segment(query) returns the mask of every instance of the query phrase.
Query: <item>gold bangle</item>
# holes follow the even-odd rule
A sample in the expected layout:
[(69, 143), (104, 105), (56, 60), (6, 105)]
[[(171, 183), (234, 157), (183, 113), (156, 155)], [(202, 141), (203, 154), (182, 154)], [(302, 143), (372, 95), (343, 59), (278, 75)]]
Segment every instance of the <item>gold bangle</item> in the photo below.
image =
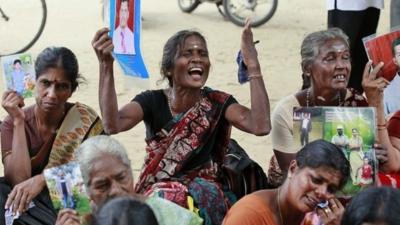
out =
[(249, 81), (255, 78), (260, 78), (264, 77), (260, 74), (256, 74), (252, 75), (249, 75), (248, 78)]
[(386, 130), (386, 126), (381, 126), (383, 127), (378, 127), (377, 129), (378, 131), (382, 130)]

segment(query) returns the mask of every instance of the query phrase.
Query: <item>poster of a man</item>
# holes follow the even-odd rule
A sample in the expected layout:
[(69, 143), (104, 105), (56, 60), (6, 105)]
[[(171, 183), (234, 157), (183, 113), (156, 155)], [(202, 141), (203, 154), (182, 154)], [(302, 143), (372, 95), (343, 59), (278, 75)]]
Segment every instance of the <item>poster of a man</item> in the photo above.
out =
[(119, 54), (135, 54), (134, 37), (133, 29), (134, 19), (133, 10), (134, 0), (116, 0), (115, 27), (116, 27), (113, 33), (113, 37), (112, 37), (114, 48), (114, 53)]

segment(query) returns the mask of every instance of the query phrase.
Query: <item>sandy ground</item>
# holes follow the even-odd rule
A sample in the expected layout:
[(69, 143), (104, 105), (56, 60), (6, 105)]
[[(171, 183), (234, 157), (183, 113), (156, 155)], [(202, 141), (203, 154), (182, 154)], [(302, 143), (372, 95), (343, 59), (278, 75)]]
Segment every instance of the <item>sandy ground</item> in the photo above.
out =
[[(166, 83), (157, 86), (157, 81), (160, 77), (159, 68), (163, 45), (169, 36), (181, 29), (194, 28), (202, 32), (207, 38), (212, 67), (207, 85), (233, 94), (241, 104), (250, 106), (249, 85), (239, 85), (236, 78), (237, 68), (235, 59), (240, 42), (241, 29), (223, 18), (213, 4), (206, 3), (201, 5), (191, 14), (184, 14), (179, 9), (176, 0), (142, 0), (142, 53), (150, 75), (150, 88), (164, 87)], [(301, 85), (299, 47), (303, 38), (307, 33), (326, 28), (326, 18), (325, 1), (305, 0), (280, 0), (275, 16), (268, 23), (254, 30), (254, 37), (261, 41), (257, 46), (265, 82), (271, 102), (271, 111), (279, 99), (298, 90)], [(102, 27), (100, 0), (70, 0), (66, 1), (54, 0), (47, 0), (48, 8), (48, 20), (43, 34), (30, 52), (35, 56), (44, 48), (48, 46), (65, 46), (73, 50), (77, 55), (80, 65), (80, 71), (88, 80), (87, 84), (81, 86), (72, 97), (71, 101), (79, 101), (89, 105), (99, 111), (98, 98), (98, 63), (90, 44), (95, 31)], [(250, 156), (266, 169), (272, 152), (270, 136), (258, 137), (240, 131), (234, 128), (231, 136), (238, 141), (246, 150)], [(144, 126), (141, 124), (129, 131), (114, 136), (127, 147), (133, 168), (136, 176), (140, 170), (145, 152), (144, 136), (145, 132)], [(126, 87), (124, 77), (116, 63), (115, 67), (116, 85), (119, 107), (131, 100), (141, 89), (133, 87)], [(388, 30), (389, 24), (389, 2), (381, 14), (378, 32), (384, 32)], [(5, 109), (0, 109), (0, 118), (6, 115)], [(26, 105), (33, 104), (33, 99), (27, 99)], [(4, 86), (1, 80), (0, 91), (4, 92)], [(27, 10), (26, 15), (31, 14)]]

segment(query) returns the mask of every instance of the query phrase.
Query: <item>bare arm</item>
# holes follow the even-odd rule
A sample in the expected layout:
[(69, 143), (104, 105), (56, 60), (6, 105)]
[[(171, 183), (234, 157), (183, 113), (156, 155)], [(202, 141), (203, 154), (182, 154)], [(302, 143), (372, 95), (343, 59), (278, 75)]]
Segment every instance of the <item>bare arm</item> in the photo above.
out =
[(270, 107), (268, 95), (263, 80), (259, 62), (257, 57), (257, 53), (253, 41), (253, 35), (250, 26), (250, 21), (248, 20), (244, 28), (242, 35), (241, 51), (243, 56), (243, 59), (247, 67), (250, 79), (250, 87), (251, 109), (239, 104), (233, 104), (228, 107), (225, 113), (225, 117), (233, 126), (246, 132), (261, 136), (262, 135), (268, 135), (271, 129), (270, 112)]
[(381, 77), (376, 77), (377, 74), (383, 66), (383, 63), (378, 65), (370, 72), (371, 63), (369, 62), (366, 66), (364, 71), (363, 82), (363, 86), (368, 102), (370, 106), (376, 107), (376, 119), (378, 127), (378, 141), (387, 152), (387, 161), (380, 168), (385, 172), (396, 172), (400, 170), (400, 164), (398, 163), (400, 159), (400, 153), (392, 144), (388, 132), (386, 128), (386, 123), (384, 111), (383, 95), (383, 91), (389, 82)]
[(31, 162), (28, 149), (26, 137), (24, 119), (25, 121), (25, 115), (22, 109), (24, 105), (23, 98), (14, 91), (7, 91), (3, 94), (2, 103), (3, 107), (13, 119), (13, 128), (12, 145), (12, 149), (5, 149), (6, 151), (10, 150), (10, 152), (4, 159), (4, 172), (6, 180), (13, 186), (26, 180), (31, 177)]
[(92, 43), (92, 45), (95, 51), (99, 61), (99, 71), (100, 75), (99, 86), (99, 101), (104, 127), (107, 134), (114, 134), (128, 130), (140, 122), (143, 118), (143, 111), (141, 107), (138, 103), (134, 102), (129, 103), (120, 110), (118, 110), (118, 104), (115, 87), (113, 71), (113, 64), (114, 60), (112, 54), (113, 47), (112, 41), (108, 35), (108, 28), (103, 28), (96, 33)]

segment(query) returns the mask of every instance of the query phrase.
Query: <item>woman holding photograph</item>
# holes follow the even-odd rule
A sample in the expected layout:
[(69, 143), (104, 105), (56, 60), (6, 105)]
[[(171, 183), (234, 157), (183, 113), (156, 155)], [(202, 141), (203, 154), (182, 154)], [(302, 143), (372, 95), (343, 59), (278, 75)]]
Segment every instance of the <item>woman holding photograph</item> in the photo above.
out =
[[(102, 123), (95, 111), (89, 107), (80, 103), (68, 103), (69, 99), (78, 86), (81, 77), (78, 71), (78, 62), (72, 51), (64, 47), (49, 47), (42, 51), (37, 58), (35, 63), (36, 83), (36, 103), (24, 108), (24, 99), (15, 91), (5, 91), (2, 98), (2, 106), (9, 113), (2, 123), (1, 134), (1, 143), (2, 159), (4, 166), (4, 178), (0, 184), (1, 198), (1, 209), (10, 211), (12, 216), (19, 215), (18, 224), (54, 224), (56, 218), (42, 172), (46, 168), (61, 165), (73, 159), (75, 150), (83, 140), (90, 136), (96, 135), (102, 132)], [(4, 219), (4, 212), (0, 212), (0, 219)]]
[(251, 108), (239, 104), (232, 95), (205, 87), (211, 65), (206, 40), (198, 31), (182, 30), (171, 36), (164, 46), (161, 68), (161, 74), (168, 82), (169, 86), (164, 89), (146, 91), (138, 95), (129, 103), (118, 110), (117, 98), (114, 84), (112, 51), (113, 45), (108, 35), (108, 28), (98, 31), (92, 43), (99, 60), (100, 65), (99, 100), (106, 133), (114, 134), (131, 129), (143, 120), (146, 126), (147, 157), (135, 191), (148, 195), (155, 193), (184, 207), (188, 208), (188, 198), (194, 199), (194, 203), (199, 207), (201, 216), (205, 219), (207, 224), (220, 224), (230, 204), (227, 195), (222, 188), (219, 175), (221, 170), (222, 160), (226, 153), (232, 125), (246, 132), (259, 136), (268, 134), (270, 130), (269, 102), (263, 79), (250, 25), (248, 20), (242, 33), (241, 51), (249, 73)]
[[(274, 155), (271, 160), (268, 173), (271, 184), (278, 187), (282, 183), (290, 163), (299, 149), (294, 148), (293, 141), (293, 107), (332, 106), (350, 106), (354, 107), (361, 106), (368, 106), (366, 99), (354, 90), (347, 88), (351, 70), (350, 48), (348, 38), (339, 28), (332, 28), (331, 29), (314, 32), (306, 36), (301, 46), (301, 63), (303, 74), (303, 85), (302, 90), (285, 98), (278, 102), (272, 114), (272, 126), (273, 128), (271, 132)], [(366, 92), (371, 90), (367, 89)]]
[[(311, 212), (315, 212), (320, 216), (322, 224), (329, 225), (339, 225), (344, 208), (340, 202), (335, 196), (335, 192), (343, 187), (349, 176), (350, 170), (350, 166), (341, 149), (332, 143), (322, 140), (316, 140), (306, 145), (297, 153), (296, 157), (290, 164), (287, 177), (282, 186), (276, 189), (261, 190), (245, 196), (236, 203), (228, 212), (222, 225), (290, 225), (311, 224), (308, 217), (303, 221), (307, 213)], [(324, 206), (319, 205), (324, 202)]]

